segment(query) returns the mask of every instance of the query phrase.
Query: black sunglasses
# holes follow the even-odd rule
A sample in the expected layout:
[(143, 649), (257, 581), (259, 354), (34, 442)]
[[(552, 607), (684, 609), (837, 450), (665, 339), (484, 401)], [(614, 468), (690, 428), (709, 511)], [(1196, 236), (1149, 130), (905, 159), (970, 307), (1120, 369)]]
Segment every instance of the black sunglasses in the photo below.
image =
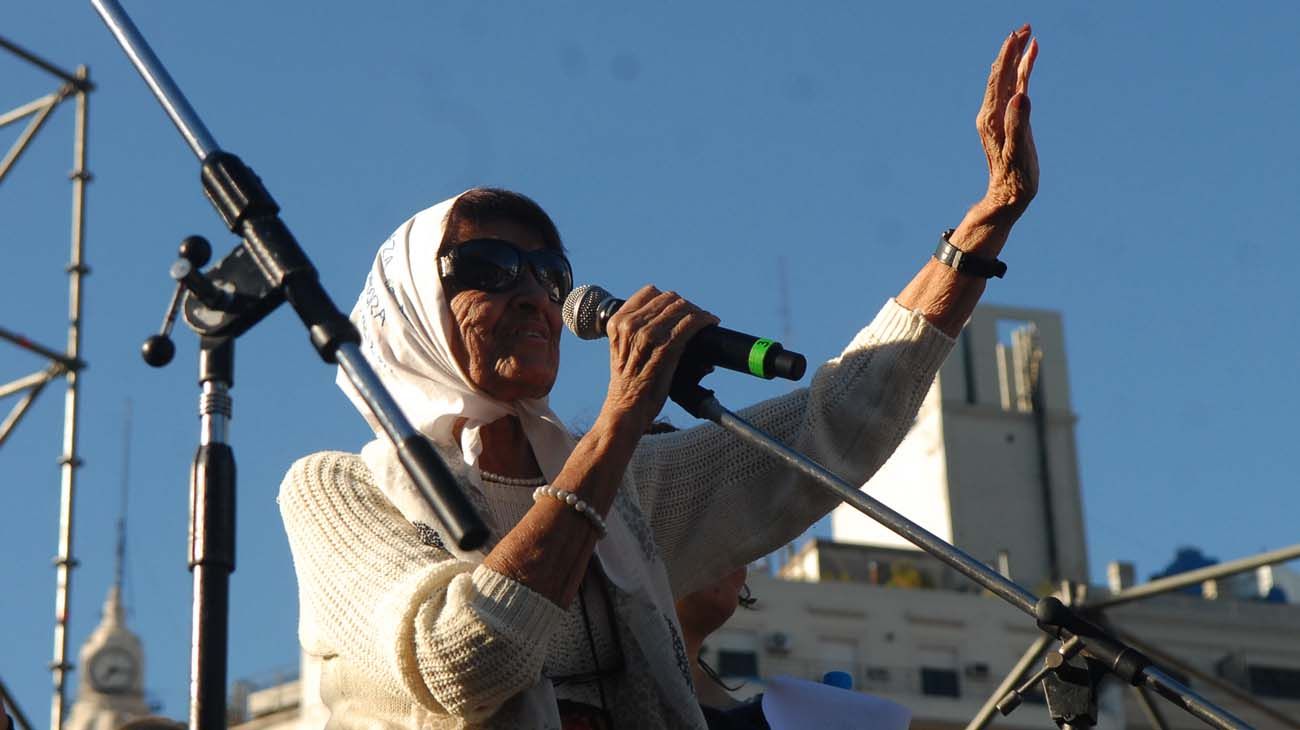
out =
[(508, 241), (497, 239), (484, 238), (470, 240), (451, 248), (438, 258), (438, 271), (448, 298), (462, 290), (478, 290), (490, 292), (506, 291), (516, 286), (526, 269), (530, 269), (553, 302), (562, 303), (573, 287), (572, 271), (568, 260), (561, 252), (548, 248), (528, 252)]

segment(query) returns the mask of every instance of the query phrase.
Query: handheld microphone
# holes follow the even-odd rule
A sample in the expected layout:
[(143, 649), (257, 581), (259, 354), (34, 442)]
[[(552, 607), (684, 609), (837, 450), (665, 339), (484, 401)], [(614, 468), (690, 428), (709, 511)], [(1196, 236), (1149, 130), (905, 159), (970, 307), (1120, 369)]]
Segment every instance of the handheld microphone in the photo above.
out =
[[(688, 341), (683, 358), (707, 365), (717, 366), (767, 379), (778, 377), (796, 381), (802, 378), (806, 369), (806, 358), (801, 354), (783, 349), (782, 345), (770, 339), (758, 337), (713, 325), (702, 330)], [(588, 340), (606, 337), (606, 325), (609, 319), (625, 302), (599, 286), (583, 285), (573, 290), (564, 301), (562, 316), (565, 324), (579, 338)]]

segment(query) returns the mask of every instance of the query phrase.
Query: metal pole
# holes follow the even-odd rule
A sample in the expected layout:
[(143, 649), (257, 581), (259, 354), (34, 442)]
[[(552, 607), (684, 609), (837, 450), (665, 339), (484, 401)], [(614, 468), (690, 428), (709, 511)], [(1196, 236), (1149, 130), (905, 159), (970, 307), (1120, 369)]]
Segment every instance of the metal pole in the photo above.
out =
[(15, 164), (37, 132), (41, 129), (56, 106), (62, 100), (61, 95), (58, 99), (41, 109), (36, 113), (11, 148), (9, 152), (0, 164), (0, 181), (4, 180), (11, 168)]
[(91, 3), (152, 91), (191, 149), (201, 161), (214, 151), (219, 149), (214, 139), (167, 71), (159, 61), (134, 24), (116, 0), (91, 0)]
[(792, 467), (812, 478), (839, 498), (875, 520), (883, 526), (924, 550), (1030, 616), (1035, 616), (1035, 608), (1038, 598), (1027, 590), (993, 571), (970, 555), (943, 540), (796, 451), (791, 449), (721, 405), (711, 394), (700, 405), (700, 414), (754, 446), (776, 456)]
[[(81, 464), (77, 449), (80, 370), (70, 368), (66, 374), (65, 418), (63, 452), (61, 459), (61, 509), (59, 535), (59, 552), (56, 561), (56, 617), (53, 658), (51, 664), (54, 688), (51, 706), (50, 730), (61, 730), (65, 704), (67, 672), (73, 667), (67, 662), (67, 638), (71, 585), (71, 571), (76, 565), (72, 545), (76, 473)], [(71, 176), (73, 191), (71, 230), (71, 259), (68, 266), (69, 284), (69, 326), (66, 359), (80, 362), (82, 303), (82, 280), (88, 270), (83, 261), (85, 185), (89, 178), (86, 166), (88, 99), (88, 69), (84, 65), (77, 68), (76, 77), (78, 81), (76, 124), (74, 147), (74, 166)]]
[(1141, 686), (1135, 686), (1133, 688), (1138, 705), (1154, 730), (1170, 730), (1169, 726), (1157, 707), (1153, 703), (1147, 690)]
[(229, 391), (234, 383), (234, 343), (232, 339), (203, 337), (200, 354), (200, 442), (191, 471), (191, 510), (189, 566), (193, 574), (193, 612), (189, 724), (190, 730), (223, 730), (227, 727), (226, 696), (229, 600), (229, 579), (235, 568), (235, 502), (236, 472), (233, 452), (227, 442), (232, 409)]
[(36, 112), (47, 106), (57, 103), (62, 97), (58, 91), (39, 98), (11, 110), (0, 116), (0, 127), (4, 127)]
[(1231, 684), (1204, 672), (1189, 664), (1144, 642), (1121, 630), (1115, 629), (1114, 634), (1126, 643), (1162, 664), (1166, 665), (1226, 694), (1255, 710), (1270, 717), (1288, 727), (1300, 730), (1300, 721), (1287, 716), (1260, 702), (1249, 693)]
[(997, 703), (1010, 692), (1018, 687), (1050, 646), (1053, 638), (1043, 633), (1030, 646), (987, 700), (964, 730), (982, 730), (990, 724), (994, 717)]
[(68, 358), (65, 354), (34, 342), (20, 334), (0, 327), (0, 338), (10, 342), (22, 348), (38, 354), (59, 364), (68, 369), (77, 369), (85, 365), (76, 359)]
[(1202, 583), (1207, 580), (1220, 578), (1264, 565), (1279, 563), (1300, 557), (1300, 544), (1225, 563), (1183, 573), (1160, 579), (1124, 590), (1102, 601), (1088, 604), (1086, 608), (1091, 611), (1097, 611), (1159, 594)]
[(277, 214), (278, 207), (252, 171), (233, 155), (222, 152), (117, 0), (90, 0), (202, 164), (205, 190), (229, 228), (245, 239), (244, 247), (259, 263), (264, 280), (282, 294), (313, 334), (313, 343), (324, 360), (338, 363), (388, 435), (404, 468), (433, 511), (462, 550), (476, 549), (487, 540), (487, 529), (464, 494), (458, 482), (424, 436), (416, 431), (385, 389), (377, 374), (360, 353), (358, 334), (320, 286), (316, 270)]
[(29, 389), (36, 388), (42, 386), (62, 373), (62, 369), (56, 365), (49, 368), (33, 373), (10, 382), (0, 387), (0, 398)]
[(4, 444), (13, 429), (25, 414), (36, 398), (53, 378), (57, 377), (57, 373), (50, 373), (46, 378), (34, 384), (15, 406), (3, 423), (0, 423), (0, 447)]
[[(675, 392), (672, 397), (690, 413), (715, 423), (754, 446), (776, 456), (879, 523), (1040, 621), (1037, 598), (1026, 589), (996, 573), (963, 551), (948, 543), (866, 494), (815, 462), (783, 444), (722, 406), (710, 392), (695, 385), (697, 392)], [(1250, 728), (1230, 713), (1204, 699), (1157, 667), (1147, 666), (1141, 670), (1141, 680), (1148, 687), (1209, 725), (1227, 730)], [(1053, 609), (1049, 602), (1042, 607), (1050, 613)], [(1080, 640), (1076, 634), (1071, 641)], [(1063, 633), (1073, 633), (1067, 628)]]
[(1143, 671), (1142, 679), (1144, 686), (1154, 691), (1185, 710), (1194, 717), (1200, 719), (1214, 727), (1223, 728), (1227, 730), (1249, 730), (1251, 726), (1227, 711), (1209, 702), (1155, 665), (1146, 667)]
[(68, 73), (53, 64), (18, 46), (5, 38), (0, 37), (0, 46), (14, 54), (67, 82), (72, 84), (80, 91), (91, 91), (94, 87), (87, 78)]

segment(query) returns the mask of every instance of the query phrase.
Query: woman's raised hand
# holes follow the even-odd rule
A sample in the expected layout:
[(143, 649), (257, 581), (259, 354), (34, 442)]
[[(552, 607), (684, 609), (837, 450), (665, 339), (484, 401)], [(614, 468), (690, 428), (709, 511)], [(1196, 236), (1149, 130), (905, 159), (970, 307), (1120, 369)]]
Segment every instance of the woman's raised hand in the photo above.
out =
[(1038, 50), (1037, 40), (1031, 38), (1031, 27), (1027, 24), (1007, 37), (992, 65), (985, 96), (975, 122), (987, 159), (989, 170), (989, 182), (984, 203), (1017, 219), (1037, 193), (1039, 172), (1037, 155), (1030, 124), (1029, 80)]
[(610, 319), (606, 328), (610, 343), (610, 382), (605, 405), (630, 418), (628, 425), (639, 438), (662, 408), (668, 396), (673, 376), (688, 340), (706, 326), (717, 324), (719, 320), (673, 292), (663, 292), (652, 286), (645, 286), (629, 298)]

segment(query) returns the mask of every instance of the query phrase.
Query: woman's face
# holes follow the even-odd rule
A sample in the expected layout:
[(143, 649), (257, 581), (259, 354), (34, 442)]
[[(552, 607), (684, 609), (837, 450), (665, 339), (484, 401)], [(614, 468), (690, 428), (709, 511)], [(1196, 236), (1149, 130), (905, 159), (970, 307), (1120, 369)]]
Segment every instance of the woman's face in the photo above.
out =
[[(530, 268), (526, 268), (515, 287), (503, 292), (466, 290), (455, 293), (449, 304), (457, 328), (450, 343), (453, 354), (473, 385), (495, 399), (506, 402), (545, 396), (554, 384), (558, 372), (561, 305), (550, 299)], [(458, 240), (465, 241), (477, 238), (494, 238), (511, 242), (524, 251), (544, 249), (543, 239), (530, 229), (511, 222), (492, 222), (479, 225), (465, 225), (458, 233)]]

